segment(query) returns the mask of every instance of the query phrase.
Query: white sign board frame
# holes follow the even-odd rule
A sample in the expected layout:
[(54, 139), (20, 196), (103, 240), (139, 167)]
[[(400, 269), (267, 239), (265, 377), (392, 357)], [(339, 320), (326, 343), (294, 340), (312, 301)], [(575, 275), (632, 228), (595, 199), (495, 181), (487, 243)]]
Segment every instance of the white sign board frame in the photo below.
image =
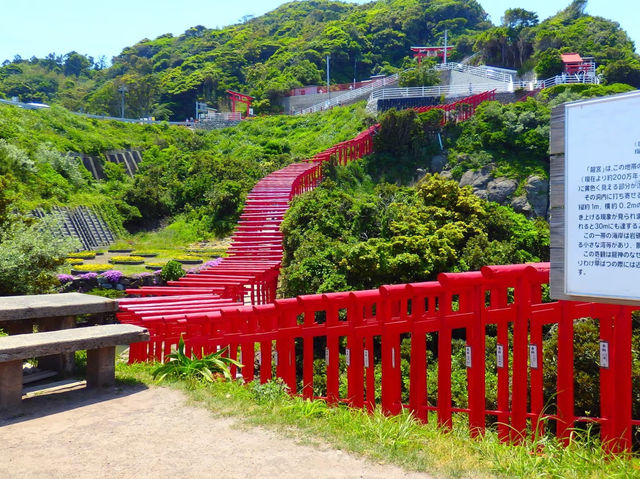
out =
[(556, 299), (583, 300), (640, 305), (640, 90), (629, 93), (570, 103), (555, 108), (552, 113), (550, 142), (551, 162), (550, 174), (551, 278), (551, 296)]

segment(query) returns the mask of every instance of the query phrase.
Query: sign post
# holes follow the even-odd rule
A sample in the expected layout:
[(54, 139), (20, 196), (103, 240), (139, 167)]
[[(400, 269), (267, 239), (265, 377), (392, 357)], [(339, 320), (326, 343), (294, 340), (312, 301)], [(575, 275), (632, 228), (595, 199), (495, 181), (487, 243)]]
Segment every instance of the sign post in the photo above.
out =
[(551, 187), (550, 196), (551, 218), (551, 296), (555, 299), (582, 300), (637, 305), (640, 300), (640, 163), (640, 91), (618, 95), (569, 103), (553, 109), (551, 126)]

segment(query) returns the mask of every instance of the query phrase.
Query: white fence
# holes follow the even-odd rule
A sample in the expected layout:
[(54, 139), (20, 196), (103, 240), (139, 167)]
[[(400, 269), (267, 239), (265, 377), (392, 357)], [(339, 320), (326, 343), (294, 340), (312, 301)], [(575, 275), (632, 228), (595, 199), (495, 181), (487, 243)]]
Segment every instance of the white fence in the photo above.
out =
[(496, 87), (495, 83), (471, 83), (467, 85), (442, 85), (418, 87), (404, 87), (379, 89), (373, 92), (370, 96), (369, 101), (376, 101), (382, 99), (410, 98), (447, 96), (462, 95), (471, 95), (489, 90), (506, 91), (513, 91), (513, 83), (505, 83), (502, 88)]
[(433, 69), (440, 71), (457, 71), (474, 75), (502, 82), (509, 83), (514, 81), (517, 74), (516, 70), (511, 70), (502, 68), (483, 65), (484, 66), (472, 66), (449, 61), (448, 63), (435, 65)]
[(397, 73), (390, 76), (376, 80), (362, 87), (339, 94), (332, 98), (312, 106), (299, 111), (295, 114), (303, 114), (316, 112), (332, 108), (336, 106), (350, 103), (353, 100), (368, 94), (387, 85), (396, 83), (399, 75)]
[(210, 113), (203, 115), (201, 115), (200, 120), (203, 121), (211, 120), (216, 121), (220, 120), (233, 121), (242, 121), (242, 112), (216, 112), (214, 113)]

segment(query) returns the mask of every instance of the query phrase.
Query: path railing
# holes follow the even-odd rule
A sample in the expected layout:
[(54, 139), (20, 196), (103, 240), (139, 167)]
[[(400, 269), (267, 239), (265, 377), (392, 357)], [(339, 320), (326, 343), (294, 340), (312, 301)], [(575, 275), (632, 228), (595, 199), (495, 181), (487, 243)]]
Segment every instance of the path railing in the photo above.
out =
[(441, 125), (445, 125), (448, 121), (458, 123), (466, 120), (472, 117), (475, 113), (477, 108), (482, 102), (495, 100), (496, 94), (496, 89), (464, 98), (452, 103), (443, 105), (433, 105), (414, 108), (418, 113), (422, 113), (433, 110), (442, 110), (444, 114), (441, 121)]
[(514, 82), (517, 72), (518, 71), (485, 65), (479, 66), (474, 66), (453, 62), (448, 62), (445, 64), (436, 64), (433, 68), (438, 71), (458, 71), (490, 79), (507, 83)]
[(336, 106), (344, 105), (349, 103), (355, 99), (362, 97), (377, 89), (382, 88), (387, 85), (393, 84), (397, 82), (399, 76), (397, 73), (387, 77), (373, 81), (360, 88), (355, 89), (335, 96), (327, 100), (307, 108), (303, 109), (295, 114), (303, 114), (316, 112), (330, 109)]
[[(182, 334), (188, 350), (201, 355), (228, 346), (232, 357), (245, 365), (239, 373), (247, 381), (280, 378), (290, 387), (290, 393), (371, 410), (378, 405), (388, 414), (399, 414), (404, 408), (425, 423), (433, 411), (440, 427), (451, 428), (453, 413), (467, 414), (472, 435), (483, 434), (488, 424), (495, 424), (502, 441), (522, 441), (526, 436), (553, 429), (559, 439), (568, 443), (576, 423), (598, 423), (601, 441), (608, 452), (630, 451), (633, 428), (640, 425), (640, 419), (632, 419), (631, 344), (631, 307), (562, 301), (548, 302), (543, 301), (543, 287), (548, 281), (549, 263), (484, 267), (480, 272), (439, 274), (438, 281), (384, 286), (374, 290), (299, 296), (262, 305), (224, 307), (214, 312), (192, 312), (150, 315), (140, 314), (124, 318), (149, 329), (152, 341), (131, 346), (130, 361), (162, 360), (163, 353), (175, 347)], [(574, 321), (590, 317), (599, 324), (601, 344), (606, 343), (606, 363), (600, 363), (600, 411), (583, 418), (574, 414)], [(466, 392), (456, 405), (452, 401), (452, 337), (464, 338)], [(552, 356), (543, 354), (543, 333), (551, 326), (557, 329), (557, 349)], [(553, 394), (545, 398), (542, 373), (551, 366), (557, 369)], [(496, 376), (496, 400), (490, 409), (487, 405), (486, 373)], [(435, 351), (436, 372), (428, 372), (427, 350)], [(488, 353), (487, 337), (495, 338), (496, 348)], [(494, 355), (493, 366), (488, 366), (488, 355)], [(324, 361), (319, 376), (317, 362)], [(321, 396), (317, 395), (318, 386), (324, 389)]]

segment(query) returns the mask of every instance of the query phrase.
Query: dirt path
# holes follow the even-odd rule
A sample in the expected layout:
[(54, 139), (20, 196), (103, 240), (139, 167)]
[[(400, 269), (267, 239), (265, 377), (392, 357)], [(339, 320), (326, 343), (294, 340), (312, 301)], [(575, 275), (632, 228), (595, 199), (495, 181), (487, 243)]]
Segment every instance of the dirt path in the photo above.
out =
[(146, 388), (138, 386), (119, 387), (98, 395), (83, 389), (24, 400), (26, 414), (12, 420), (0, 420), (0, 477), (4, 479), (109, 478), (150, 478), (159, 479), (179, 477), (188, 479), (207, 478), (278, 478), (304, 479), (319, 478), (417, 478), (428, 479), (428, 475), (405, 472), (394, 466), (377, 464), (325, 446), (298, 445), (294, 440), (280, 437), (273, 432), (258, 428), (237, 428), (233, 419), (217, 417), (205, 409), (188, 405), (182, 392), (165, 388)]

